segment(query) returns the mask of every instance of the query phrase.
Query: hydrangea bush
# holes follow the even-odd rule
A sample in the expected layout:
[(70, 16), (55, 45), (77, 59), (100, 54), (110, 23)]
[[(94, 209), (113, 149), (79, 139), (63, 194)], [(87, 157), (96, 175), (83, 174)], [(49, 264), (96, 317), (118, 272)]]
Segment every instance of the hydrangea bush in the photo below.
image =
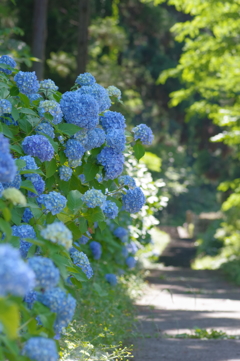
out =
[[(71, 321), (74, 315), (76, 305), (75, 290), (80, 289), (83, 283), (90, 282), (95, 271), (99, 272), (103, 280), (109, 283), (109, 287), (117, 285), (119, 276), (135, 266), (137, 260), (134, 256), (140, 244), (148, 242), (146, 232), (154, 223), (144, 229), (143, 214), (137, 222), (139, 212), (146, 211), (152, 216), (153, 210), (149, 208), (148, 195), (133, 175), (133, 168), (138, 166), (138, 161), (133, 166), (133, 153), (138, 160), (145, 154), (142, 144), (150, 144), (153, 139), (152, 130), (145, 125), (134, 128), (132, 132), (127, 132), (124, 115), (114, 111), (114, 101), (120, 101), (121, 92), (113, 86), (106, 89), (97, 83), (94, 77), (88, 73), (79, 75), (73, 88), (62, 95), (52, 80), (39, 81), (34, 72), (17, 71), (14, 59), (2, 55), (0, 73), (0, 247), (0, 324), (2, 328), (0, 340), (3, 359), (18, 360), (58, 360), (58, 343), (62, 333)], [(140, 225), (137, 235), (132, 231)], [(121, 250), (126, 245), (126, 252)]]

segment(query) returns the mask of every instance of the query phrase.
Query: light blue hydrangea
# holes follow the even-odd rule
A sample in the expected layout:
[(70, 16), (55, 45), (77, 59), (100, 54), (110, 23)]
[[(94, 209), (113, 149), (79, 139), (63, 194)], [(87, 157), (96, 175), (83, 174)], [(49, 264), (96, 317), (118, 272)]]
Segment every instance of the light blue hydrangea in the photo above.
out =
[(44, 90), (50, 92), (57, 91), (59, 87), (57, 86), (56, 85), (54, 81), (50, 79), (46, 79), (42, 81), (40, 81), (40, 90)]
[(118, 178), (119, 184), (121, 186), (128, 186), (130, 188), (134, 189), (136, 187), (136, 183), (134, 179), (131, 176), (127, 175), (123, 175)]
[(101, 124), (103, 128), (106, 132), (108, 132), (113, 129), (120, 129), (124, 130), (126, 126), (126, 124), (124, 116), (120, 113), (118, 112), (109, 111), (105, 112), (103, 116), (100, 117)]
[(82, 161), (81, 158), (79, 159), (72, 160), (70, 159), (69, 158), (68, 163), (70, 167), (75, 168), (82, 165)]
[(82, 157), (85, 152), (85, 150), (81, 143), (74, 139), (69, 139), (66, 144), (66, 148), (64, 151), (69, 160), (76, 160), (82, 158)]
[(72, 244), (72, 234), (68, 228), (61, 222), (56, 222), (49, 225), (44, 229), (41, 232), (41, 236), (45, 239), (51, 241), (52, 243), (56, 243), (62, 245), (67, 249), (71, 248)]
[(2, 117), (0, 117), (0, 122), (1, 122), (7, 125), (12, 126), (18, 126), (18, 122), (14, 120), (14, 119), (11, 114), (4, 113)]
[(2, 183), (0, 183), (0, 199), (2, 197), (2, 193), (4, 189)]
[(39, 103), (39, 106), (38, 111), (40, 116), (43, 117), (45, 116), (45, 113), (48, 113), (53, 116), (53, 119), (51, 121), (52, 123), (56, 125), (60, 123), (62, 120), (63, 114), (59, 104), (56, 101), (52, 100), (44, 100)]
[(91, 237), (91, 235), (88, 231), (86, 232), (87, 236), (84, 235), (80, 237), (80, 239), (78, 241), (79, 244), (86, 244), (89, 240)]
[(89, 280), (93, 275), (93, 271), (87, 256), (82, 252), (80, 252), (74, 248), (71, 248), (70, 250), (70, 254), (74, 264), (82, 269), (82, 270), (86, 275)]
[[(20, 171), (29, 170), (35, 170), (39, 169), (39, 168), (36, 163), (34, 158), (33, 157), (28, 155), (29, 156), (21, 156), (20, 159), (25, 161), (25, 166), (21, 167)], [(29, 178), (35, 174), (33, 173), (27, 173), (29, 174), (24, 174), (24, 177)]]
[(91, 129), (97, 126), (99, 119), (98, 115), (99, 111), (99, 107), (96, 101), (93, 96), (84, 94), (82, 95), (77, 91), (73, 92), (69, 91), (62, 95), (61, 102), (60, 100), (60, 105), (66, 121), (69, 123), (74, 124), (82, 128)]
[[(15, 60), (10, 57), (11, 56), (6, 55), (2, 55), (0, 58), (0, 64), (6, 64), (7, 65), (13, 68), (17, 67), (16, 66), (16, 64)], [(8, 69), (1, 68), (1, 65), (0, 66), (0, 71), (4, 72), (5, 74), (10, 75), (12, 72), (12, 70)]]
[(42, 134), (43, 132), (43, 135), (46, 135), (53, 139), (55, 137), (54, 128), (49, 124), (51, 123), (43, 122), (41, 123), (35, 128), (35, 132), (38, 134)]
[(0, 134), (0, 153), (7, 154), (9, 154), (9, 142), (8, 138), (6, 138), (1, 132)]
[(64, 144), (64, 137), (62, 136), (58, 136), (58, 139), (61, 144)]
[(53, 157), (54, 155), (54, 148), (46, 137), (42, 135), (31, 135), (33, 136), (28, 136), (23, 140), (22, 145), (23, 149), (25, 153), (34, 157), (38, 157), (42, 162), (46, 161), (50, 161)]
[(38, 92), (39, 88), (39, 81), (38, 81), (36, 76), (35, 71), (31, 72), (24, 72), (20, 71), (14, 76), (14, 80), (16, 83), (17, 87), (18, 87), (20, 92), (28, 96), (28, 95), (33, 94)]
[(125, 259), (128, 255), (128, 250), (124, 245), (122, 248), (122, 254)]
[(101, 256), (102, 252), (102, 248), (100, 243), (95, 241), (92, 241), (89, 245), (94, 259), (97, 260), (99, 260)]
[(30, 177), (29, 178), (33, 185), (37, 193), (36, 193), (29, 191), (28, 192), (28, 197), (37, 197), (41, 195), (44, 192), (45, 188), (45, 182), (39, 174), (35, 174)]
[(22, 225), (18, 226), (14, 225), (13, 227), (12, 225), (12, 235), (20, 238), (20, 252), (22, 257), (25, 258), (27, 257), (28, 251), (32, 245), (33, 244), (25, 240), (28, 238), (32, 239), (36, 239), (36, 234), (32, 226), (30, 225)]
[(122, 199), (124, 210), (130, 213), (135, 213), (139, 212), (145, 203), (146, 201), (145, 197), (142, 191), (139, 187), (137, 187), (133, 189), (129, 189), (125, 195), (123, 195)]
[(128, 265), (129, 269), (131, 269), (135, 267), (136, 263), (136, 259), (134, 257), (130, 256), (128, 258), (127, 256), (126, 262), (125, 260), (127, 267)]
[(32, 257), (28, 260), (28, 264), (30, 268), (34, 271), (36, 278), (36, 287), (42, 288), (46, 290), (47, 289), (54, 287), (58, 284), (60, 278), (60, 274), (58, 268), (56, 267), (51, 259), (44, 257), (39, 256), (37, 257)]
[(117, 278), (115, 274), (106, 274), (105, 277), (106, 281), (112, 286), (116, 286), (118, 282)]
[(57, 350), (56, 344), (54, 340), (43, 337), (32, 337), (25, 343), (23, 347), (22, 354), (26, 356), (31, 360), (36, 361), (55, 361), (59, 360), (59, 356)]
[(47, 212), (51, 212), (53, 216), (59, 213), (65, 208), (67, 203), (67, 199), (59, 193), (54, 191), (48, 194), (44, 194), (38, 197), (37, 200), (38, 204), (45, 207)]
[(87, 140), (84, 146), (87, 151), (91, 150), (92, 149), (100, 147), (105, 142), (106, 136), (105, 132), (101, 129), (100, 128), (96, 128), (91, 130), (87, 133)]
[(113, 234), (123, 242), (127, 242), (128, 238), (128, 230), (124, 229), (126, 228), (121, 227), (117, 227), (114, 231)]
[[(6, 183), (7, 182), (12, 182), (16, 176), (17, 168), (15, 164), (15, 162), (11, 155), (11, 154), (4, 153), (0, 151), (0, 182)], [(0, 143), (1, 141), (1, 133), (0, 135)]]
[(32, 94), (29, 94), (28, 97), (31, 102), (35, 101), (42, 98), (42, 96), (40, 94), (36, 93)]
[(135, 242), (131, 241), (130, 243), (126, 245), (127, 249), (129, 253), (136, 254), (136, 253), (138, 250), (138, 248)]
[(92, 85), (97, 82), (96, 81), (95, 78), (91, 73), (86, 72), (82, 74), (81, 74), (76, 78), (75, 83), (79, 84), (81, 86), (85, 86)]
[(81, 130), (74, 134), (73, 138), (80, 142), (83, 145), (81, 146), (85, 146), (86, 143), (88, 139), (88, 130), (86, 129), (81, 129)]
[(109, 131), (106, 136), (106, 143), (108, 146), (113, 148), (120, 152), (124, 151), (125, 148), (126, 138), (123, 130), (119, 129), (113, 129)]
[(97, 102), (99, 107), (99, 112), (102, 112), (110, 108), (111, 104), (111, 102), (110, 98), (106, 89), (100, 85), (96, 83), (95, 84), (88, 86), (82, 86), (79, 90), (78, 88), (77, 92), (82, 95), (85, 94), (92, 96)]
[(118, 213), (118, 211), (119, 211), (117, 206), (115, 202), (110, 201), (106, 201), (106, 202), (103, 208), (103, 212), (107, 218), (111, 219), (115, 219), (117, 217)]
[(124, 158), (123, 154), (118, 152), (114, 149), (110, 147), (104, 147), (98, 155), (97, 157), (97, 161), (104, 166), (104, 169), (106, 173), (105, 178), (108, 179), (112, 179), (112, 180), (118, 177), (119, 177), (123, 170), (124, 162)]
[(12, 182), (2, 182), (3, 188), (4, 186), (4, 189), (12, 187), (10, 188), (13, 188), (20, 189), (22, 178), (21, 180), (21, 175), (18, 173), (17, 173)]
[(118, 99), (119, 101), (121, 98), (121, 93), (120, 89), (116, 88), (118, 87), (113, 86), (109, 86), (107, 89), (107, 91), (110, 97), (112, 96)]
[(144, 124), (140, 124), (132, 129), (132, 131), (134, 134), (134, 139), (135, 141), (139, 139), (144, 145), (148, 145), (152, 144), (153, 139), (154, 137), (151, 128)]
[(101, 190), (89, 189), (82, 197), (82, 201), (90, 208), (100, 207), (104, 206), (104, 205), (106, 201), (106, 197), (102, 192)]
[(2, 244), (0, 247), (0, 296), (3, 297), (8, 295), (12, 295), (24, 297), (30, 290), (34, 288), (35, 284), (35, 277), (34, 273), (31, 269), (21, 258), (19, 250), (15, 249), (11, 245), (7, 244)]
[(32, 211), (31, 212), (30, 208), (25, 208), (24, 211), (22, 218), (22, 221), (25, 223), (29, 223), (29, 221), (33, 218), (34, 218)]
[(30, 291), (25, 295), (24, 300), (24, 302), (26, 302), (29, 309), (32, 309), (32, 307), (34, 303), (37, 299), (37, 295), (36, 291)]
[(84, 174), (79, 174), (81, 175), (78, 175), (79, 180), (80, 178), (81, 183), (85, 184), (86, 182), (87, 184), (86, 178)]
[(11, 114), (12, 109), (12, 105), (9, 100), (4, 99), (0, 99), (0, 116), (4, 115), (5, 113), (7, 114)]
[(73, 172), (72, 169), (66, 166), (61, 166), (59, 169), (59, 176), (61, 180), (65, 181), (69, 181), (71, 177)]

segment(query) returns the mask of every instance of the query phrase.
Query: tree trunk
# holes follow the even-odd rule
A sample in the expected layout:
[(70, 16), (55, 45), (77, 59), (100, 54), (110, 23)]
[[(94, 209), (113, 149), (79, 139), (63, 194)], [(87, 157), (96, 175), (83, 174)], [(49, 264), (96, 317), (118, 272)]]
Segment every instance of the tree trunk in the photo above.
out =
[(77, 47), (78, 45), (77, 51), (78, 49), (77, 56), (77, 75), (86, 71), (86, 68), (88, 56), (88, 30), (90, 14), (90, 0), (79, 0), (79, 17), (78, 38), (78, 42)]
[(44, 72), (45, 52), (45, 47), (47, 35), (47, 12), (48, 0), (34, 0), (34, 4), (33, 25), (33, 33), (32, 52), (33, 56), (41, 60), (40, 62), (33, 62), (33, 69), (36, 73), (39, 80), (43, 79)]

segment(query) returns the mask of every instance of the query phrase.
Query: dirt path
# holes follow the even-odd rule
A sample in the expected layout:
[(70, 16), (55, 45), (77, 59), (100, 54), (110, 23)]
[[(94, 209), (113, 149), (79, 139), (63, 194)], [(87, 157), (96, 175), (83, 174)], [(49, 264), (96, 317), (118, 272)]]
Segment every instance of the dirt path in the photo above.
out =
[[(234, 335), (240, 335), (240, 288), (234, 286), (227, 283), (218, 271), (195, 271), (188, 268), (178, 267), (162, 267), (158, 265), (153, 269), (151, 269), (143, 297), (137, 303), (139, 325), (134, 342), (135, 352), (135, 361), (233, 361), (240, 361), (240, 340), (227, 339), (214, 340), (188, 339), (190, 338), (179, 339), (179, 334), (190, 334), (194, 332), (194, 328), (206, 329), (210, 331), (212, 329), (224, 332), (229, 336)], [(171, 245), (176, 248), (176, 239), (169, 244), (167, 252), (171, 254)], [(182, 255), (182, 248), (178, 253)], [(167, 262), (171, 264), (169, 256)]]

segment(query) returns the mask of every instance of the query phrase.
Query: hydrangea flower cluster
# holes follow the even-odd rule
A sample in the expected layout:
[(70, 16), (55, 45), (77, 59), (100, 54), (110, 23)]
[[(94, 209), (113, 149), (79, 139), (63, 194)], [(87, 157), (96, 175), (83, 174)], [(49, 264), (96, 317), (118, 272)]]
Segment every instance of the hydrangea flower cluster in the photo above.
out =
[(2, 117), (0, 117), (0, 121), (5, 124), (11, 126), (18, 126), (18, 122), (14, 120), (14, 119), (11, 114), (4, 113)]
[(142, 191), (139, 187), (137, 187), (133, 189), (129, 189), (125, 195), (124, 194), (122, 198), (123, 204), (124, 210), (125, 210), (130, 213), (135, 213), (139, 212), (145, 203), (146, 201), (146, 199)]
[(36, 287), (42, 288), (46, 290), (47, 289), (54, 287), (58, 284), (60, 278), (60, 274), (58, 268), (57, 269), (51, 259), (39, 256), (37, 257), (33, 257), (28, 260), (28, 264), (30, 268), (34, 271), (36, 278)]
[(21, 176), (19, 173), (17, 173), (14, 178), (11, 182), (3, 182), (2, 184), (4, 188), (4, 189), (12, 187), (13, 188), (20, 189), (21, 181), (22, 181)]
[(98, 112), (99, 114), (99, 107), (96, 101), (92, 95), (82, 94), (77, 91), (73, 92), (67, 91), (69, 92), (64, 93), (61, 99), (60, 104), (61, 109), (67, 122), (78, 126), (83, 128), (90, 129), (96, 127), (99, 121)]
[(144, 124), (140, 124), (132, 129), (132, 131), (134, 134), (134, 139), (135, 141), (139, 139), (145, 145), (151, 145), (154, 137), (152, 131), (148, 126)]
[(110, 108), (111, 104), (111, 101), (109, 97), (108, 93), (106, 89), (100, 85), (96, 83), (92, 84), (94, 85), (84, 86), (83, 86), (79, 89), (76, 92), (81, 95), (85, 95), (85, 94), (94, 98), (96, 101), (99, 107), (99, 112), (102, 112)]
[(0, 133), (0, 182), (12, 182), (16, 175), (17, 171), (17, 166), (16, 168), (15, 162), (12, 157), (9, 150), (9, 140), (3, 136), (4, 135)]
[(6, 199), (11, 201), (13, 204), (14, 205), (19, 205), (25, 207), (27, 203), (25, 196), (17, 189), (15, 188), (7, 188), (2, 192), (2, 196)]
[(79, 75), (76, 79), (75, 83), (79, 84), (81, 86), (85, 86), (92, 85), (97, 82), (96, 81), (95, 78), (91, 73), (86, 72), (84, 73)]
[(64, 152), (68, 158), (68, 159), (72, 160), (76, 160), (81, 159), (84, 153), (85, 153), (85, 149), (84, 148), (80, 142), (74, 139), (69, 139), (66, 144), (66, 148)]
[(48, 113), (53, 116), (52, 123), (56, 125), (57, 124), (59, 124), (62, 120), (63, 114), (59, 104), (55, 101), (53, 100), (50, 100), (40, 101), (38, 111), (40, 116), (43, 117), (45, 116), (45, 113)]
[(35, 277), (34, 273), (28, 265), (21, 259), (19, 251), (8, 244), (2, 244), (0, 247), (0, 296), (3, 297), (10, 294), (24, 297), (35, 285)]
[(131, 176), (127, 175), (123, 175), (118, 178), (119, 184), (121, 186), (128, 186), (130, 188), (134, 188), (136, 187), (136, 183), (134, 179)]
[(30, 191), (28, 191), (28, 196), (31, 197), (37, 197), (41, 195), (44, 192), (45, 188), (45, 183), (44, 181), (39, 174), (35, 174), (28, 178), (31, 180), (31, 181), (37, 193), (34, 193)]
[(107, 91), (110, 97), (112, 96), (117, 98), (119, 101), (121, 98), (121, 93), (120, 89), (116, 88), (118, 87), (113, 86), (109, 86), (107, 89)]
[(116, 286), (117, 282), (118, 282), (117, 278), (115, 274), (106, 274), (105, 277), (106, 281), (112, 286)]
[(72, 169), (66, 166), (63, 166), (59, 168), (59, 176), (61, 180), (65, 181), (69, 181), (71, 177), (73, 172)]
[[(36, 165), (35, 159), (31, 156), (21, 156), (20, 159), (24, 161), (25, 161), (25, 166), (21, 167), (21, 171), (28, 170), (37, 170), (38, 168), (37, 163)], [(30, 177), (35, 174), (33, 173), (28, 173), (26, 174), (23, 175), (27, 178), (31, 178)]]
[(126, 245), (127, 249), (129, 253), (136, 254), (136, 253), (138, 250), (138, 248), (135, 242), (131, 241), (130, 243)]
[(22, 225), (18, 226), (14, 225), (13, 227), (12, 225), (12, 235), (20, 238), (20, 251), (21, 255), (23, 258), (27, 257), (27, 255), (28, 251), (32, 244), (33, 243), (31, 243), (25, 240), (27, 239), (25, 238), (36, 239), (36, 234), (32, 226), (28, 225)]
[(87, 134), (86, 140), (84, 146), (85, 150), (88, 151), (92, 149), (97, 148), (103, 145), (105, 141), (106, 137), (106, 136), (105, 132), (101, 129), (100, 128), (97, 128), (90, 130)]
[(47, 194), (43, 194), (37, 198), (37, 201), (40, 206), (42, 205), (43, 206), (46, 208), (46, 212), (51, 212), (53, 216), (61, 212), (65, 207), (67, 203), (67, 199), (59, 193), (54, 191)]
[(46, 79), (42, 81), (40, 81), (40, 90), (51, 91), (57, 91), (59, 87), (57, 86), (56, 85), (54, 81), (50, 79)]
[(56, 222), (49, 225), (44, 229), (41, 232), (41, 236), (45, 239), (58, 244), (63, 245), (66, 249), (70, 249), (72, 246), (72, 234), (68, 228), (61, 222)]
[(79, 166), (81, 166), (82, 162), (82, 160), (80, 157), (79, 159), (75, 159), (75, 160), (68, 159), (68, 163), (70, 167), (75, 168)]
[(14, 80), (21, 93), (28, 95), (33, 94), (38, 92), (39, 88), (39, 83), (36, 76), (35, 71), (33, 72), (24, 72), (20, 71), (14, 76)]
[(12, 105), (9, 100), (4, 99), (0, 99), (0, 116), (4, 115), (6, 112), (6, 114), (10, 114), (12, 110)]
[(125, 148), (126, 138), (123, 130), (119, 129), (113, 129), (109, 131), (106, 136), (106, 144), (119, 152), (123, 152)]
[(118, 177), (122, 173), (123, 169), (124, 162), (124, 158), (123, 154), (118, 152), (114, 149), (110, 147), (104, 147), (98, 155), (97, 160), (100, 164), (104, 166), (104, 169), (106, 173), (106, 179), (112, 179), (112, 180)]
[(82, 269), (82, 270), (86, 275), (89, 280), (93, 275), (93, 271), (87, 256), (82, 252), (77, 251), (75, 248), (71, 248), (70, 250), (70, 254), (74, 264)]
[(107, 218), (111, 219), (115, 219), (117, 217), (118, 213), (118, 208), (115, 202), (110, 201), (106, 201), (106, 202), (103, 208), (102, 207), (103, 211), (103, 212)]
[[(6, 55), (2, 55), (0, 58), (0, 64), (4, 64), (9, 66), (13, 68), (17, 67), (16, 66), (16, 64), (15, 60), (10, 57), (11, 56)], [(4, 72), (5, 74), (10, 75), (12, 72), (13, 71), (9, 69), (5, 69), (0, 67), (0, 71)]]
[(113, 129), (120, 129), (124, 130), (126, 126), (125, 120), (124, 116), (120, 113), (118, 112), (108, 111), (106, 112), (105, 112), (103, 116), (100, 117), (101, 124), (104, 130), (107, 132)]
[(129, 268), (130, 269), (134, 268), (136, 264), (136, 259), (134, 257), (130, 256), (126, 259), (126, 264)]
[(80, 239), (78, 241), (79, 244), (86, 244), (89, 240), (91, 237), (91, 235), (88, 231), (86, 232), (87, 236), (84, 235), (80, 237)]
[(30, 220), (34, 217), (32, 211), (31, 212), (30, 208), (25, 208), (24, 211), (22, 218), (22, 221), (25, 223), (29, 223)]
[(36, 93), (32, 94), (29, 94), (28, 97), (31, 102), (34, 101), (35, 101), (42, 98), (40, 94)]
[(95, 241), (92, 241), (89, 246), (90, 246), (91, 251), (94, 259), (97, 260), (99, 260), (101, 256), (102, 252), (102, 248), (100, 243)]
[(52, 340), (47, 338), (41, 337), (33, 337), (28, 340), (27, 341), (24, 346), (22, 352), (22, 354), (27, 356), (30, 359), (34, 361), (57, 361), (59, 358), (55, 342)]
[(92, 190), (88, 190), (82, 197), (82, 200), (85, 204), (86, 202), (87, 207), (92, 208), (98, 207), (103, 207), (106, 201), (106, 197), (100, 190), (90, 189)]
[(113, 234), (123, 242), (126, 242), (128, 238), (128, 232), (125, 228), (121, 227), (117, 227), (114, 231)]
[(40, 134), (46, 135), (53, 139), (55, 137), (54, 128), (49, 124), (51, 123), (44, 122), (40, 123), (35, 129), (35, 132), (40, 135), (42, 135)]
[(37, 295), (36, 291), (30, 291), (25, 295), (24, 300), (24, 302), (26, 302), (29, 309), (31, 309), (34, 303), (37, 299)]
[(23, 140), (22, 145), (23, 149), (25, 153), (34, 157), (38, 157), (42, 162), (46, 161), (50, 161), (53, 158), (54, 154), (54, 150), (51, 144), (47, 138), (45, 136), (41, 135), (31, 135), (33, 136), (28, 136)]

